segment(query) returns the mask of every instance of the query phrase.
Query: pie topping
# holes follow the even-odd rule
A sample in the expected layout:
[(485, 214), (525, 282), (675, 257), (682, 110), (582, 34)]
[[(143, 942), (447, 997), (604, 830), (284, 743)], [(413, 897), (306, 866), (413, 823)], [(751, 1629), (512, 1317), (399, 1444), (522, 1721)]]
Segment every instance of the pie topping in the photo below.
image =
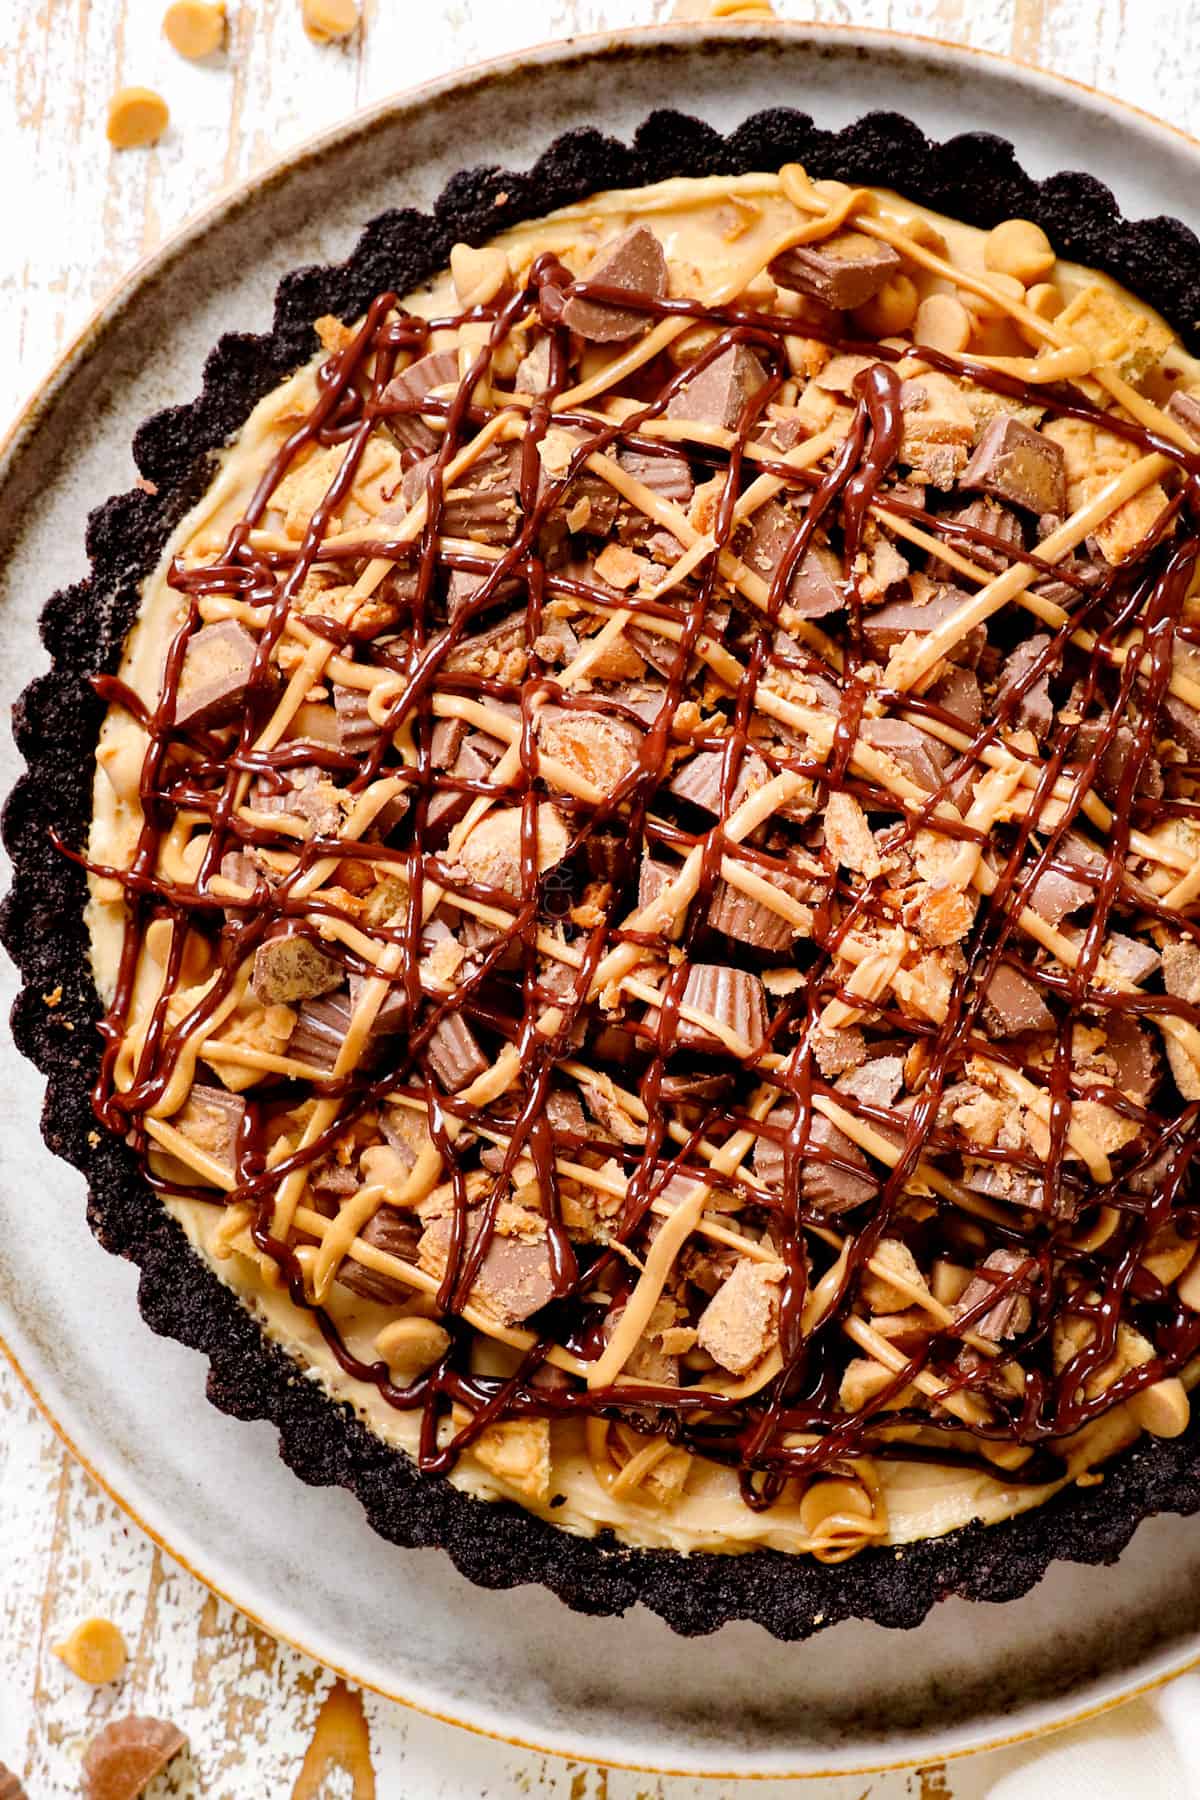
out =
[(96, 923), (106, 1048), (96, 1103), (219, 1263), (253, 1270), (265, 1316), (294, 1318), (370, 1411), (417, 1422), (412, 1449), (427, 1472), (469, 1463), (486, 1485), (554, 1516), (574, 1456), (599, 1494), (671, 1515), (712, 1482), (743, 1517), (790, 1520), (787, 1546), (836, 1560), (888, 1535), (892, 1472), (929, 1465), (1001, 1487), (1013, 1509), (1084, 1471), (1138, 1431), (1182, 1431), (1200, 1326), (1190, 1174), (1200, 1108), (1199, 609), (1194, 369), (1159, 320), (1103, 280), (1061, 269), (1053, 307), (1046, 245), (1023, 221), (953, 239), (893, 197), (808, 180), (794, 165), (774, 177), (675, 185), (576, 209), (453, 260), (453, 288), (376, 299), (357, 326), (322, 321), (326, 357), (258, 410), (184, 533), (107, 696), (91, 864), (96, 914), (121, 920), (119, 955)]

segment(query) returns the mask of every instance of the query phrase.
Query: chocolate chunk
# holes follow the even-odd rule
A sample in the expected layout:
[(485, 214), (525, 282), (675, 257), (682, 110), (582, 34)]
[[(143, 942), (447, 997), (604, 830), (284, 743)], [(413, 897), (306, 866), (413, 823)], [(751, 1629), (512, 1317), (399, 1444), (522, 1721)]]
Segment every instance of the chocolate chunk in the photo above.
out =
[[(1050, 693), (1050, 680), (1048, 670), (1037, 678), (1010, 710), (1010, 715), (1018, 728), (1030, 730), (1040, 743), (1048, 734), (1053, 723), (1054, 711)], [(1034, 665), (1049, 648), (1051, 640), (1047, 635), (1039, 633), (1019, 643), (1005, 660), (997, 690), (997, 703), (1002, 704), (1009, 693), (1026, 678)]]
[(466, 635), (446, 655), (443, 666), (447, 674), (469, 674), (514, 684), (523, 679), (528, 663), (526, 643), (527, 627), (525, 616), (522, 612), (508, 615), (485, 630)]
[(441, 1018), (428, 1041), (424, 1052), (426, 1064), (447, 1092), (456, 1093), (466, 1088), (487, 1070), (490, 1065), (483, 1053), (471, 1028), (459, 1013), (453, 1012)]
[[(409, 1017), (408, 1004), (402, 988), (397, 985), (390, 985), (376, 1011), (371, 1026), (371, 1037), (381, 1039), (407, 1030)], [(351, 1007), (357, 1009), (367, 978), (353, 972), (348, 979)], [(440, 933), (450, 937), (448, 929), (435, 919), (426, 928), (425, 946)]]
[(692, 499), (695, 484), (687, 457), (672, 449), (659, 454), (622, 447), (618, 453), (619, 464), (629, 474), (648, 488), (663, 500), (686, 507)]
[[(388, 1145), (398, 1153), (407, 1169), (414, 1167), (418, 1157), (431, 1141), (427, 1113), (404, 1105), (384, 1105), (380, 1115), (380, 1128)], [(462, 1133), (458, 1140), (460, 1146), (469, 1141), (469, 1134)]]
[[(805, 619), (818, 619), (845, 608), (845, 598), (841, 585), (841, 564), (832, 551), (823, 546), (811, 543), (791, 578), (784, 598)], [(769, 500), (756, 510), (749, 521), (749, 532), (740, 552), (743, 562), (770, 584), (800, 526), (800, 522), (779, 501)]]
[[(430, 353), (418, 359), (389, 382), (379, 400), (392, 435), (403, 446), (428, 454), (436, 449), (439, 437), (420, 415), (417, 406), (435, 388), (448, 387), (453, 391), (459, 386), (459, 358), (456, 350), (444, 350)], [(407, 406), (412, 410), (385, 412), (397, 404)]]
[(624, 1025), (602, 1024), (596, 1030), (592, 1042), (592, 1051), (598, 1061), (626, 1069), (632, 1064), (639, 1064), (644, 1061), (647, 1054), (647, 1044)]
[(546, 1099), (546, 1113), (556, 1141), (562, 1138), (585, 1140), (589, 1135), (589, 1129), (580, 1100), (575, 1092), (567, 1087), (550, 1090)]
[(304, 701), (298, 707), (285, 728), (281, 743), (340, 748), (339, 726), (335, 707), (324, 702)]
[[(1086, 719), (1077, 727), (1072, 743), (1070, 759), (1072, 764), (1090, 763), (1099, 755), (1094, 784), (1100, 794), (1110, 802), (1116, 799), (1134, 744), (1134, 732), (1126, 723), (1118, 722), (1114, 728), (1109, 715), (1094, 719)], [(1153, 798), (1161, 797), (1163, 790), (1162, 768), (1151, 751), (1143, 760), (1139, 770), (1135, 793)]]
[(679, 1267), (688, 1282), (705, 1295), (714, 1296), (729, 1277), (740, 1260), (736, 1252), (725, 1246), (700, 1239), (692, 1239), (679, 1257)]
[(856, 1026), (842, 1027), (821, 1026), (814, 1031), (811, 1038), (812, 1056), (822, 1076), (828, 1080), (847, 1071), (855, 1070), (865, 1062), (867, 1054), (866, 1041), (862, 1032)]
[[(667, 264), (661, 244), (653, 232), (643, 225), (632, 225), (611, 245), (602, 246), (583, 280), (660, 300), (667, 292)], [(653, 312), (628, 308), (571, 294), (562, 310), (562, 322), (590, 342), (607, 343), (627, 340), (653, 323)]]
[[(393, 1206), (384, 1202), (358, 1232), (358, 1237), (373, 1248), (407, 1263), (416, 1264), (421, 1230), (413, 1219)], [(396, 1277), (367, 1266), (348, 1255), (339, 1265), (337, 1281), (363, 1299), (382, 1305), (395, 1306), (407, 1302), (415, 1294), (413, 1286)]]
[(1078, 910), (1093, 898), (1092, 888), (1053, 868), (1047, 868), (1038, 878), (1027, 896), (1027, 904), (1049, 924), (1056, 927), (1064, 917)]
[[(613, 535), (627, 512), (627, 505), (614, 487), (603, 476), (583, 467), (562, 488), (555, 501), (549, 524), (560, 535), (565, 532), (576, 532), (607, 539)], [(553, 483), (562, 481), (561, 475), (551, 476), (543, 467), (539, 477), (538, 501)], [(571, 432), (581, 445), (585, 443), (587, 433)]]
[(551, 338), (547, 335), (538, 338), (522, 359), (516, 370), (514, 385), (516, 391), (540, 397), (549, 391), (551, 372)]
[(742, 1256), (700, 1316), (697, 1329), (697, 1343), (717, 1364), (736, 1375), (744, 1375), (760, 1361), (778, 1337), (780, 1284), (786, 1272), (783, 1263), (761, 1263)]
[(137, 1800), (155, 1778), (187, 1744), (186, 1735), (171, 1722), (140, 1715), (126, 1715), (109, 1721), (90, 1743), (83, 1759), (81, 1770), (81, 1793), (84, 1800)]
[(453, 768), (469, 729), (465, 720), (454, 718), (443, 718), (435, 721), (430, 737), (430, 764), (433, 769), (448, 772)]
[(766, 373), (757, 356), (742, 344), (736, 344), (684, 379), (671, 397), (665, 410), (666, 418), (734, 431), (749, 400), (767, 381)]
[[(673, 677), (683, 651), (676, 641), (645, 628), (631, 625), (626, 628), (625, 640), (651, 669), (668, 680)], [(693, 655), (688, 662), (688, 676), (694, 677), (699, 666), (699, 659)], [(650, 714), (647, 722), (652, 724), (655, 714), (661, 709), (662, 689), (657, 691), (657, 702)]]
[(644, 1144), (646, 1140), (646, 1126), (634, 1118), (620, 1105), (599, 1087), (584, 1084), (581, 1090), (585, 1105), (595, 1121), (603, 1128), (608, 1137), (617, 1143), (628, 1146)]
[[(653, 1314), (651, 1323), (635, 1344), (624, 1365), (623, 1374), (654, 1386), (678, 1387), (679, 1383), (679, 1357), (663, 1352), (661, 1331), (655, 1330)], [(626, 1303), (622, 1300), (611, 1307), (603, 1322), (603, 1340), (606, 1346), (615, 1334), (626, 1310)], [(634, 1416), (650, 1425), (655, 1421), (651, 1407), (634, 1408)]]
[[(998, 573), (1021, 555), (1024, 545), (1022, 525), (1015, 513), (987, 498), (980, 498), (940, 519), (939, 525), (966, 527), (1000, 540), (1001, 547), (947, 533), (947, 541), (951, 548), (980, 567)], [(948, 564), (936, 561), (930, 563), (927, 573), (932, 580), (954, 581), (955, 573)]]
[[(647, 727), (653, 727), (661, 713), (666, 699), (666, 689), (664, 685), (651, 682), (625, 682), (608, 687), (608, 697), (611, 702), (632, 713)], [(658, 639), (657, 643), (662, 644), (664, 640)]]
[(1147, 1031), (1131, 1016), (1115, 1011), (1106, 1015), (1104, 1022), (1105, 1041), (1104, 1052), (1112, 1061), (1116, 1070), (1115, 1085), (1142, 1107), (1148, 1106), (1159, 1083), (1161, 1068), (1155, 1045)]
[[(325, 1201), (335, 1203), (357, 1191), (360, 1184), (356, 1170), (350, 1166), (327, 1160), (313, 1168), (309, 1178), (310, 1189), (314, 1195), (319, 1195), (323, 1203), (317, 1210), (326, 1211)], [(333, 1204), (328, 1207), (327, 1216), (334, 1217), (338, 1206)]]
[[(835, 1216), (877, 1196), (880, 1182), (870, 1173), (871, 1165), (853, 1141), (822, 1114), (813, 1114), (809, 1130), (809, 1154), (802, 1163), (800, 1181), (801, 1199), (819, 1213)], [(824, 1153), (823, 1157), (812, 1153)]]
[[(823, 1114), (815, 1111), (810, 1117), (807, 1144), (799, 1159), (801, 1199), (816, 1211), (833, 1216), (875, 1197), (879, 1184), (870, 1174), (870, 1166), (861, 1149)], [(761, 1134), (756, 1140), (752, 1162), (756, 1180), (764, 1187), (781, 1189), (784, 1178), (785, 1161), (783, 1145)], [(765, 1122), (782, 1136), (789, 1131), (795, 1116), (793, 1103), (789, 1101), (775, 1107)]]
[(478, 731), (470, 731), (464, 739), (455, 758), (452, 772), (457, 780), (484, 781), (495, 767), (503, 753), (500, 741)]
[[(454, 620), (459, 612), (470, 605), (488, 578), (486, 574), (459, 568), (450, 569), (446, 586), (447, 619)], [(523, 585), (514, 578), (493, 585), (489, 597), (490, 603), (498, 606), (510, 603), (520, 595)], [(524, 614), (521, 618), (524, 627)]]
[(175, 698), (174, 721), (177, 728), (207, 728), (228, 722), (238, 711), (246, 697), (257, 641), (240, 623), (230, 619), (201, 627), (189, 640), (184, 656)]
[[(220, 873), (223, 878), (239, 887), (253, 892), (259, 880), (259, 869), (250, 854), (239, 850), (229, 850), (223, 854), (220, 866)], [(252, 897), (242, 901), (226, 901), (223, 909), (226, 922), (240, 922), (241, 915), (253, 906)]]
[[(962, 1184), (971, 1191), (1006, 1203), (1036, 1211), (1047, 1211), (1046, 1189), (1042, 1180), (1008, 1163), (966, 1159)], [(1071, 1190), (1064, 1186), (1061, 1192), (1065, 1206), (1064, 1216), (1074, 1216), (1075, 1198)]]
[[(863, 634), (872, 656), (885, 661), (891, 650), (911, 634), (924, 635), (932, 632), (961, 609), (972, 597), (960, 589), (949, 586), (937, 590), (922, 605), (912, 599), (895, 599), (863, 616)], [(948, 660), (974, 667), (977, 663), (987, 638), (983, 626), (975, 626), (947, 651)]]
[(1102, 954), (1126, 980), (1139, 985), (1157, 971), (1162, 960), (1157, 950), (1150, 944), (1118, 932), (1111, 932), (1105, 941)]
[(370, 716), (368, 709), (368, 691), (334, 683), (333, 691), (339, 747), (350, 754), (365, 758), (375, 747), (381, 734), (381, 728)]
[(688, 1102), (716, 1102), (728, 1096), (734, 1086), (734, 1078), (728, 1073), (667, 1073), (662, 1078), (659, 1091), (661, 1099), (668, 1104), (680, 1104)]
[(4, 1764), (0, 1763), (0, 1800), (28, 1800), (27, 1792), (16, 1774)]
[(889, 245), (856, 230), (842, 230), (818, 243), (797, 245), (774, 258), (769, 265), (769, 275), (780, 286), (806, 295), (835, 310), (852, 310), (867, 303), (901, 267), (901, 259)]
[(1191, 761), (1200, 759), (1200, 712), (1174, 693), (1166, 693), (1162, 700), (1161, 709), (1166, 721), (1164, 735), (1169, 735)]
[[(544, 1220), (517, 1206), (501, 1205), (493, 1232), (467, 1301), (499, 1318), (507, 1326), (523, 1323), (552, 1299), (554, 1287)], [(419, 1245), (421, 1265), (441, 1273), (445, 1266), (453, 1220), (448, 1217), (433, 1219), (424, 1232)], [(483, 1217), (482, 1209), (472, 1209), (467, 1213), (462, 1262), (471, 1254)]]
[(197, 1083), (191, 1089), (185, 1105), (168, 1121), (177, 1131), (235, 1177), (238, 1167), (238, 1146), (245, 1113), (245, 1100), (221, 1087), (212, 1087)]
[[(667, 784), (669, 792), (717, 817), (723, 812), (722, 796), (724, 753), (718, 750), (706, 750), (698, 753), (678, 769)], [(742, 757), (727, 812), (732, 813), (747, 797), (770, 779), (770, 770), (762, 759), (751, 751)]]
[[(309, 1065), (317, 1073), (327, 1075), (332, 1072), (348, 1030), (356, 996), (344, 990), (305, 1001), (299, 1010), (296, 1024), (288, 1044), (288, 1056)], [(389, 1009), (394, 997), (389, 995), (372, 1025), (360, 1061), (363, 1066), (370, 1066), (377, 1060), (384, 1047), (383, 1040), (402, 1029), (394, 1011)], [(352, 978), (352, 987), (357, 986), (361, 978)]]
[(1171, 397), (1166, 408), (1168, 414), (1178, 420), (1199, 444), (1200, 442), (1200, 399), (1196, 395), (1177, 390)]
[[(765, 992), (760, 979), (749, 972), (719, 964), (693, 964), (688, 971), (681, 1002), (710, 1017), (753, 1047), (759, 1046), (764, 1038), (768, 1021)], [(678, 1048), (730, 1054), (726, 1043), (703, 1025), (679, 1016), (675, 1041)], [(647, 1013), (646, 1023), (652, 1030), (657, 1029), (660, 1015), (656, 1007)]]
[(534, 642), (533, 649), (542, 662), (552, 666), (559, 666), (569, 664), (578, 653), (580, 648), (579, 640), (569, 624), (563, 619), (553, 616), (543, 618), (542, 628)]
[(1015, 1251), (999, 1248), (989, 1254), (964, 1290), (954, 1308), (954, 1319), (960, 1320), (980, 1306), (991, 1294), (996, 1296), (994, 1303), (966, 1327), (971, 1333), (998, 1343), (1005, 1338), (1019, 1336), (1029, 1329), (1032, 1319), (1032, 1307), (1027, 1296), (1003, 1280), (999, 1283), (989, 1278), (989, 1272), (1000, 1278), (1011, 1278), (1029, 1262), (1029, 1258)]
[(1003, 962), (998, 965), (987, 986), (983, 1008), (983, 1020), (992, 1037), (1003, 1038), (1031, 1031), (1047, 1031), (1053, 1029), (1055, 1021), (1035, 982), (1011, 965)]
[(1039, 514), (1064, 512), (1067, 498), (1065, 460), (1061, 445), (1006, 413), (991, 419), (958, 482), (961, 488), (980, 490), (1006, 503)]
[(301, 932), (293, 932), (266, 940), (256, 949), (250, 986), (255, 996), (265, 1005), (290, 1004), (300, 1000), (318, 997), (341, 985), (344, 975), (341, 965)]
[(888, 1054), (871, 1056), (860, 1066), (842, 1075), (837, 1082), (838, 1090), (868, 1105), (887, 1110), (894, 1105), (903, 1086), (904, 1076), (904, 1064), (901, 1056)]
[[(485, 783), (503, 752), (500, 742), (480, 732), (469, 730), (464, 720), (444, 719), (436, 722), (431, 738), (431, 763), (434, 769), (462, 782)], [(447, 829), (467, 812), (475, 796), (470, 792), (439, 785), (431, 797), (426, 816), (429, 829)]]
[(1053, 866), (1046, 869), (1036, 882), (1026, 902), (1050, 924), (1057, 925), (1062, 918), (1079, 909), (1093, 897), (1096, 882), (1104, 870), (1104, 860), (1092, 846), (1075, 831), (1067, 831), (1061, 838), (1053, 857), (1053, 864), (1067, 865), (1065, 871)]
[[(707, 926), (756, 949), (776, 953), (789, 950), (797, 933), (790, 919), (722, 880), (716, 884), (707, 917)], [(812, 896), (811, 884), (772, 871), (768, 877), (772, 885), (800, 902)]]
[(339, 788), (315, 765), (280, 771), (281, 786), (272, 786), (259, 776), (251, 785), (246, 804), (256, 814), (287, 816), (298, 819), (306, 825), (305, 836), (331, 837), (337, 834), (343, 819)]
[[(516, 535), (520, 519), (519, 494), (521, 454), (521, 443), (491, 446), (445, 490), (440, 517), (441, 534), (493, 546), (509, 545)], [(425, 495), (434, 458), (428, 457), (405, 472), (402, 483), (402, 495), (409, 508)]]
[(647, 854), (643, 854), (640, 866), (637, 906), (639, 911), (643, 910), (653, 902), (658, 896), (675, 878), (678, 873), (678, 865), (671, 865), (660, 862)]
[(785, 455), (805, 440), (809, 433), (802, 419), (792, 416), (772, 405), (768, 405), (768, 415), (756, 427), (752, 439), (770, 452), (778, 452)]
[(961, 726), (972, 736), (977, 732), (982, 721), (983, 705), (981, 688), (975, 670), (951, 663), (927, 691), (924, 697)]
[(874, 748), (890, 756), (916, 785), (930, 792), (942, 785), (944, 767), (949, 758), (949, 751), (939, 741), (908, 722), (889, 718), (865, 719), (860, 726), (860, 737)]

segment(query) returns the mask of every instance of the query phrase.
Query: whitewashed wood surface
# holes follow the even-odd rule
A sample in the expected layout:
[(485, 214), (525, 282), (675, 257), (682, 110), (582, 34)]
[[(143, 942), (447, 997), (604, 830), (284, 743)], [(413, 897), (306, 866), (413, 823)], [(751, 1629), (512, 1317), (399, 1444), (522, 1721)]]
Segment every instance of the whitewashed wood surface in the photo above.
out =
[[(366, 0), (363, 30), (348, 46), (317, 48), (301, 32), (299, 0), (230, 0), (228, 49), (201, 66), (182, 62), (160, 37), (164, 0), (5, 0), (0, 6), (0, 292), (7, 335), (0, 361), (0, 424), (18, 408), (112, 283), (207, 198), (363, 104), (456, 67), (548, 38), (669, 17), (673, 0)], [(135, 1709), (175, 1719), (190, 1736), (191, 1750), (153, 1792), (218, 1800), (289, 1800), (332, 1678), (302, 1656), (273, 1642), (156, 1550), (70, 1459), (0, 1357), (0, 1759), (24, 1775), (31, 1800), (77, 1794), (82, 1748), (107, 1717)], [(909, 30), (1018, 56), (1120, 96), (1185, 128), (1200, 131), (1200, 7), (1182, 0), (936, 0), (778, 0), (779, 15)], [(712, 1800), (731, 1784), (670, 1781), (582, 1767), (493, 1744), (367, 1696), (375, 1788), (335, 1775), (317, 1794), (398, 1800), (536, 1796), (543, 1800)], [(1012, 1758), (995, 1755), (913, 1773), (814, 1784), (808, 1791), (826, 1800), (980, 1800)], [(130, 1668), (121, 1686), (89, 1690), (54, 1658), (49, 1648), (90, 1611), (116, 1619), (131, 1646)], [(152, 85), (170, 100), (170, 132), (150, 151), (112, 154), (104, 138), (106, 100), (119, 85)], [(1123, 1735), (1146, 1723), (1141, 1702), (1096, 1729)], [(759, 1783), (745, 1790), (760, 1800), (783, 1793), (785, 1783)]]

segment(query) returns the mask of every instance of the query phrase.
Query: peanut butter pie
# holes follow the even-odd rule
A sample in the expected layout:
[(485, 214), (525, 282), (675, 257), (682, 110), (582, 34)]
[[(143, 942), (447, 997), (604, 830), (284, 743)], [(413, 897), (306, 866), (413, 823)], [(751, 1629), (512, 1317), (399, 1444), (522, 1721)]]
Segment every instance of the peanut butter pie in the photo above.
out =
[[(49, 1138), (90, 1169), (100, 1235), (144, 1263), (150, 1321), (209, 1350), (220, 1404), (275, 1418), (301, 1474), (354, 1486), (387, 1536), (446, 1544), (477, 1581), (545, 1580), (581, 1609), (612, 1612), (640, 1597), (685, 1631), (744, 1614), (794, 1637), (853, 1612), (910, 1625), (945, 1591), (1001, 1598), (1026, 1589), (1054, 1555), (1113, 1556), (1146, 1511), (1198, 1504), (1189, 1394), (1200, 1371), (1200, 1221), (1191, 1174), (1200, 1114), (1200, 373), (1158, 284), (1148, 305), (1119, 218), (1089, 238), (1086, 186), (1067, 203), (1012, 175), (947, 212), (949, 158), (886, 120), (852, 158), (775, 114), (707, 160), (682, 131), (678, 167), (605, 159), (590, 137), (555, 148), (557, 180), (466, 180), (430, 223), (402, 214), (346, 265), (290, 284), (275, 337), (215, 358), (201, 406), (150, 425), (142, 456), (152, 485), (94, 531), (98, 576), (51, 608), (58, 671), (27, 705), (22, 743), (35, 771), (9, 818), (19, 868), (6, 933), (31, 976), (17, 1030), (53, 1076)], [(123, 599), (101, 607), (108, 556)]]

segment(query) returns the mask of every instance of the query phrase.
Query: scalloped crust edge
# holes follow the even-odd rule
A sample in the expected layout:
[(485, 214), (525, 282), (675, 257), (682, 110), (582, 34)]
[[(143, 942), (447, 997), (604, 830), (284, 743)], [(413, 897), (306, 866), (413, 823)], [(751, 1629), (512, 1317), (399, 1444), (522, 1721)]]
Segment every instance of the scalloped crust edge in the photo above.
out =
[(832, 134), (796, 110), (760, 111), (727, 136), (678, 111), (651, 113), (628, 146), (591, 128), (558, 137), (529, 172), (477, 167), (454, 176), (429, 214), (395, 209), (372, 221), (344, 264), (295, 270), (280, 283), (270, 333), (224, 335), (208, 358), (200, 397), (147, 419), (134, 438), (134, 459), (146, 485), (103, 503), (88, 519), (89, 577), (48, 600), (40, 627), (53, 667), (27, 687), (14, 709), (14, 734), (28, 768), (5, 805), (2, 830), (17, 873), (0, 913), (0, 937), (25, 978), (11, 1015), (16, 1045), (48, 1078), (41, 1128), (48, 1147), (88, 1177), (88, 1223), (102, 1246), (140, 1266), (139, 1305), (148, 1325), (209, 1357), (208, 1399), (231, 1416), (272, 1421), (284, 1461), (306, 1483), (349, 1488), (382, 1538), (405, 1547), (441, 1546), (468, 1580), (491, 1589), (540, 1582), (578, 1613), (615, 1616), (640, 1601), (680, 1635), (708, 1634), (730, 1619), (754, 1620), (779, 1640), (800, 1640), (850, 1617), (911, 1629), (946, 1595), (997, 1602), (1025, 1595), (1057, 1559), (1103, 1565), (1118, 1558), (1143, 1516), (1200, 1510), (1200, 1417), (1175, 1441), (1142, 1439), (1109, 1466), (1099, 1486), (1069, 1490), (1032, 1512), (988, 1528), (977, 1524), (899, 1548), (871, 1549), (836, 1567), (765, 1549), (738, 1555), (681, 1555), (571, 1536), (511, 1504), (474, 1501), (442, 1478), (427, 1478), (303, 1375), (199, 1257), (141, 1177), (130, 1150), (94, 1128), (89, 1094), (98, 1066), (98, 1000), (88, 972), (81, 873), (49, 844), (49, 827), (76, 844), (87, 834), (93, 751), (103, 710), (86, 677), (114, 666), (138, 603), (138, 584), (154, 567), (172, 527), (208, 484), (214, 451), (238, 429), (257, 401), (318, 349), (312, 321), (328, 312), (352, 320), (379, 290), (408, 291), (444, 265), (454, 241), (483, 242), (500, 229), (605, 188), (641, 185), (677, 175), (737, 174), (799, 160), (815, 175), (892, 186), (913, 199), (984, 228), (1014, 214), (1040, 222), (1062, 255), (1107, 271), (1159, 309), (1193, 350), (1200, 348), (1200, 240), (1178, 220), (1124, 221), (1108, 188), (1082, 172), (1031, 180), (1004, 139), (971, 133), (937, 145), (902, 115), (875, 112)]

